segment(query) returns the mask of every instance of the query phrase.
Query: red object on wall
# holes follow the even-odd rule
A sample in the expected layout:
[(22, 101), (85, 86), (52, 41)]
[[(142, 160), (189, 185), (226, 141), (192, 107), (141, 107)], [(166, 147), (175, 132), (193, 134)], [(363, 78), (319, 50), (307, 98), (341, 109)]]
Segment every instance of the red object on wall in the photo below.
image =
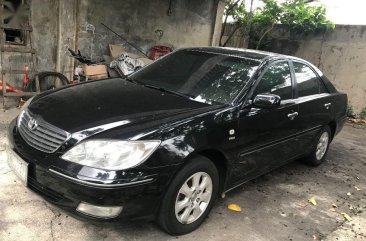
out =
[(153, 60), (155, 60), (167, 54), (168, 54), (173, 51), (173, 49), (169, 47), (165, 46), (158, 45), (153, 47), (152, 47), (150, 51), (149, 58)]

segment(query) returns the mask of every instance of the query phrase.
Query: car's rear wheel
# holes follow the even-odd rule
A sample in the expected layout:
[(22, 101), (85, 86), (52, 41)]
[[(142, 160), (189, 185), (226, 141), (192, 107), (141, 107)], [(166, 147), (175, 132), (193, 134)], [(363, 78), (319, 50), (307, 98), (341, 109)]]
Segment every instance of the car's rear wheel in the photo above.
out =
[(158, 222), (163, 229), (168, 233), (172, 235), (180, 235), (188, 233), (200, 226), (210, 211), (218, 195), (219, 183), (219, 175), (215, 165), (208, 159), (201, 156), (197, 156), (191, 160), (188, 164), (183, 167), (175, 177), (171, 183), (161, 205)]
[(329, 126), (325, 126), (321, 131), (316, 140), (317, 142), (314, 146), (314, 147), (310, 155), (306, 158), (305, 157), (305, 162), (310, 165), (317, 166), (319, 165), (325, 160), (327, 152), (328, 152), (329, 146), (331, 139), (331, 130)]

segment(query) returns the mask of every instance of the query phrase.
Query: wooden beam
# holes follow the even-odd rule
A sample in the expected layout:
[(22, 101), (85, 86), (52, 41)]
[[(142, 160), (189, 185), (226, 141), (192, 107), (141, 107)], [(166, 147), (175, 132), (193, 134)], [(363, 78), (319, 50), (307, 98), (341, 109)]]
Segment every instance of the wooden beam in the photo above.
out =
[(30, 53), (35, 54), (36, 52), (36, 50), (34, 49), (25, 48), (15, 47), (1, 47), (1, 51), (4, 52), (13, 52), (26, 53)]
[(34, 96), (40, 93), (36, 92), (24, 92), (16, 93), (12, 92), (8, 92), (3, 95), (6, 97), (15, 97), (30, 96)]
[(29, 31), (33, 31), (33, 28), (30, 26), (17, 26), (6, 24), (0, 24), (0, 29), (7, 29), (18, 30)]
[[(19, 69), (6, 69), (1, 72), (4, 74), (25, 74), (25, 70)], [(37, 73), (37, 71), (35, 70), (28, 70), (28, 73)]]

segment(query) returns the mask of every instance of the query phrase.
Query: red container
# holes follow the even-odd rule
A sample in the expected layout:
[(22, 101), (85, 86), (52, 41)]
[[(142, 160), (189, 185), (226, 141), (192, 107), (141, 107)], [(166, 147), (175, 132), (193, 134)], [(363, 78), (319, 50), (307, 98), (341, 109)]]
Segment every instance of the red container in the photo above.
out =
[(151, 48), (149, 56), (150, 59), (155, 60), (167, 54), (168, 54), (173, 51), (172, 48), (166, 46), (162, 46), (158, 45)]

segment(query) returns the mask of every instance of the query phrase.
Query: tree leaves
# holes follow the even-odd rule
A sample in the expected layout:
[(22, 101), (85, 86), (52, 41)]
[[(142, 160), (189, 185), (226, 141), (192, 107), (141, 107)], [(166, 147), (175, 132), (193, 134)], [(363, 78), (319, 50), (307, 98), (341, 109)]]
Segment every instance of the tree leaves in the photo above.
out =
[[(226, 16), (222, 34), (224, 33), (227, 17), (230, 15), (235, 22), (234, 32), (249, 25), (252, 44), (254, 43), (257, 48), (262, 48), (263, 43), (269, 43), (268, 39), (276, 24), (282, 24), (288, 26), (290, 32), (297, 34), (303, 34), (318, 33), (330, 29), (334, 29), (335, 25), (326, 18), (326, 9), (322, 6), (312, 6), (307, 3), (312, 2), (308, 0), (288, 0), (282, 3), (282, 4), (275, 0), (263, 0), (264, 7), (253, 10), (252, 18), (250, 18), (251, 14), (247, 10), (244, 1), (232, 0), (227, 0), (226, 5), (225, 14)], [(221, 43), (221, 36), (220, 41), (220, 45), (225, 46), (227, 42)], [(233, 37), (231, 33), (230, 38)]]

